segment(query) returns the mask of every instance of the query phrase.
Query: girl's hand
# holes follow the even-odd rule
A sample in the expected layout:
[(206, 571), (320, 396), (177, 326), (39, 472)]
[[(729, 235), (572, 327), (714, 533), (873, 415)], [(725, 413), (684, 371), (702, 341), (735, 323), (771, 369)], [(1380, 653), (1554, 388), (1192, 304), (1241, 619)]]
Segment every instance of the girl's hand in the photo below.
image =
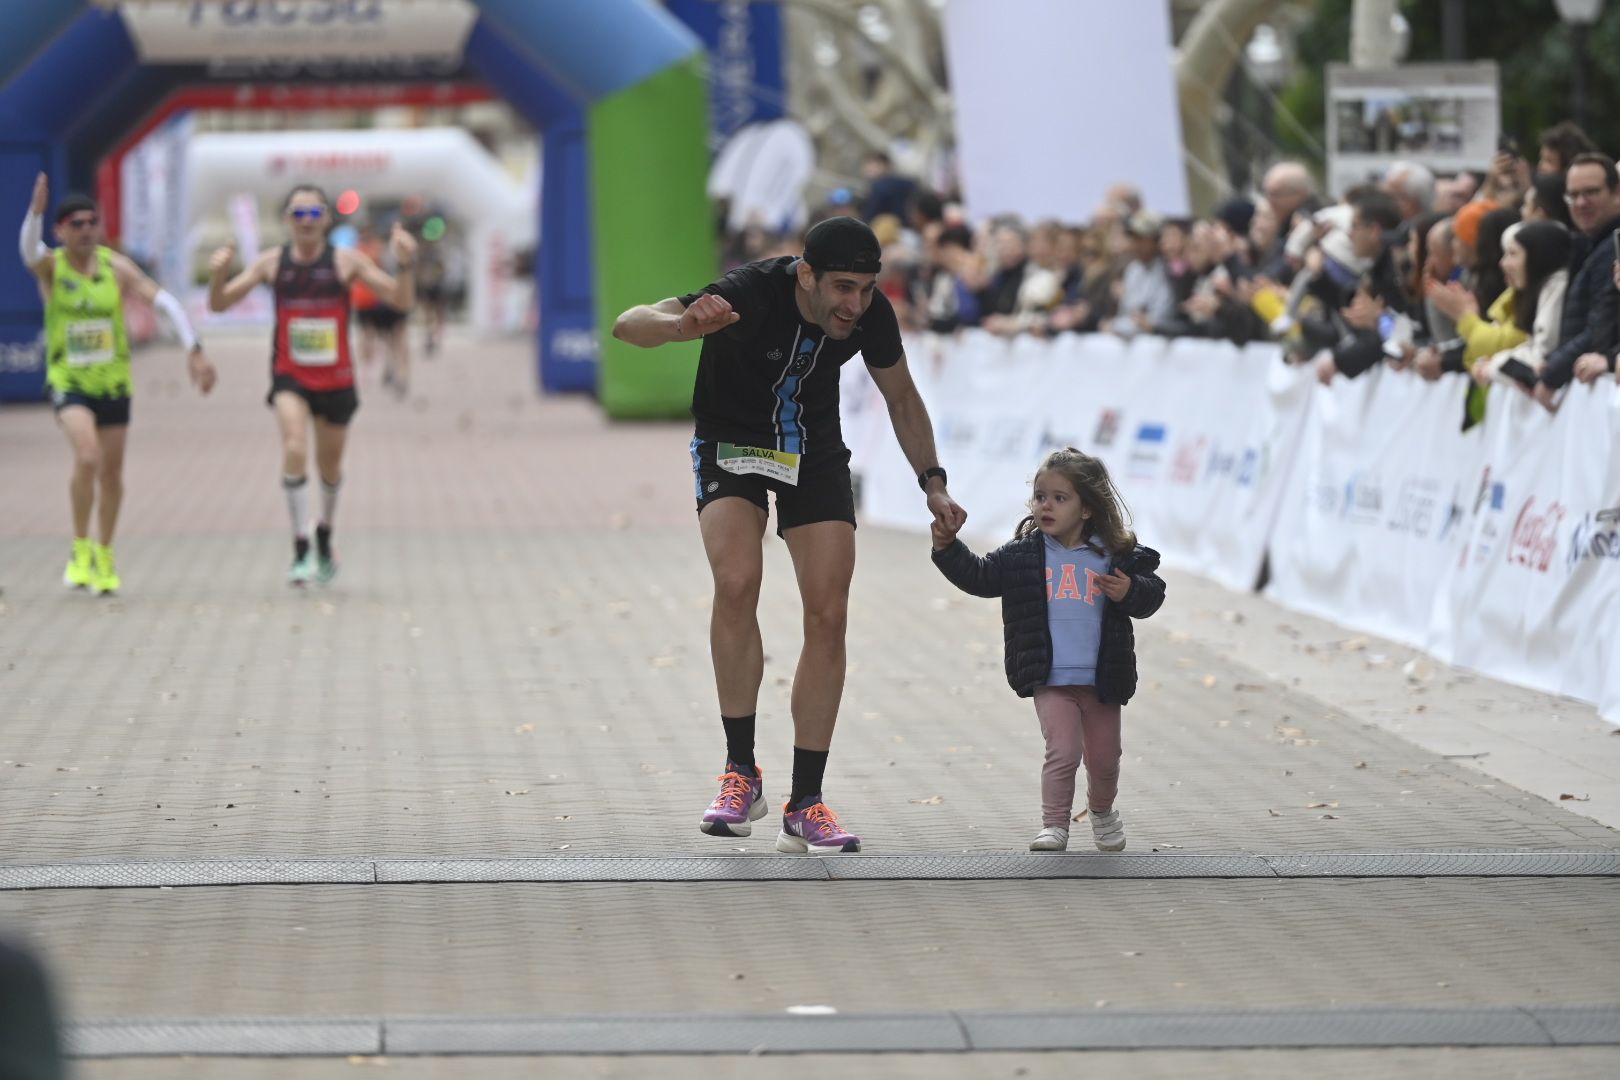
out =
[(1117, 602), (1122, 601), (1128, 593), (1132, 584), (1130, 576), (1122, 570), (1117, 568), (1108, 575), (1098, 580), (1099, 588), (1110, 600)]
[(930, 529), (933, 549), (937, 551), (946, 549), (954, 542), (955, 533), (948, 530), (936, 519), (931, 524)]

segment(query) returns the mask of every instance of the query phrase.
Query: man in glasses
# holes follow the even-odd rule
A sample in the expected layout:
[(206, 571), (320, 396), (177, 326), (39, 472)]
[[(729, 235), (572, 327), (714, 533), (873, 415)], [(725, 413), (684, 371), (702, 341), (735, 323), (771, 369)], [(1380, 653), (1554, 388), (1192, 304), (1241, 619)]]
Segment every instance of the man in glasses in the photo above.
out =
[(1589, 355), (1605, 359), (1616, 343), (1617, 298), (1613, 278), (1615, 255), (1612, 236), (1620, 226), (1620, 178), (1614, 160), (1599, 152), (1576, 154), (1566, 173), (1566, 197), (1572, 219), (1581, 235), (1572, 247), (1571, 277), (1564, 304), (1562, 342), (1547, 357), (1534, 390), (1535, 398), (1550, 409), (1556, 406), (1557, 392), (1569, 383), (1581, 358)]
[[(19, 239), (19, 255), (37, 280), (45, 308), (46, 380), (59, 422), (73, 449), (74, 465), (69, 486), (74, 532), (73, 551), (63, 575), (66, 585), (103, 595), (117, 592), (121, 584), (111, 546), (123, 495), (122, 476), (132, 391), (130, 355), (124, 316), (124, 296), (132, 293), (153, 306), (171, 324), (187, 353), (190, 379), (203, 395), (212, 389), (217, 373), (200, 345), (180, 303), (125, 256), (100, 244), (99, 215), (95, 202), (85, 195), (67, 195), (56, 207), (54, 232), (60, 246), (53, 250), (43, 242), (43, 216), (49, 199), (48, 180), (39, 174)], [(90, 538), (91, 511), (98, 510), (99, 542)]]
[[(239, 301), (257, 285), (266, 284), (274, 289), (276, 319), (272, 342), (271, 386), (267, 401), (276, 413), (283, 447), (283, 487), (294, 533), (294, 557), (287, 579), (294, 586), (329, 582), (338, 571), (331, 537), (348, 424), (358, 406), (349, 334), (350, 286), (357, 280), (365, 283), (382, 301), (403, 312), (413, 307), (415, 239), (396, 221), (390, 240), (399, 269), (398, 278), (385, 272), (367, 255), (353, 248), (335, 249), (326, 238), (333, 219), (323, 190), (312, 185), (299, 185), (288, 196), (282, 208), (292, 241), (263, 253), (233, 278), (226, 278), (235, 254), (231, 246), (219, 248), (210, 259), (209, 309), (220, 313)], [(312, 529), (307, 478), (307, 450), (311, 426), (314, 430), (316, 462), (321, 481), (320, 517)]]

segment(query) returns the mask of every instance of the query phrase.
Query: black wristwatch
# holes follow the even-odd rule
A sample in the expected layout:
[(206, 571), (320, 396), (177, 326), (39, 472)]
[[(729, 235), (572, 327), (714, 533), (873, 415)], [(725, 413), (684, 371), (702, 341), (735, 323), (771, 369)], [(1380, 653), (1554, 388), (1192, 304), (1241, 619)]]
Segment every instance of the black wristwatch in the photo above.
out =
[(920, 489), (926, 490), (928, 480), (936, 476), (942, 480), (942, 483), (948, 483), (946, 471), (940, 467), (936, 466), (923, 470), (917, 477)]

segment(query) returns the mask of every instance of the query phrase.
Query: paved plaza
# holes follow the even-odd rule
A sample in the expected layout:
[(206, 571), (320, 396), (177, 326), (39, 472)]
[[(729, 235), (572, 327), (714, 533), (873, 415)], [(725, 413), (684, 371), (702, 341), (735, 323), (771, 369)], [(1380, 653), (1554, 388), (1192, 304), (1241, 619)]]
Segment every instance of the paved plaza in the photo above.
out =
[[(364, 384), (339, 511), (340, 576), (330, 587), (293, 591), (282, 582), (290, 554), (260, 338), (210, 340), (222, 380), (212, 399), (197, 399), (171, 350), (140, 353), (119, 553), (124, 592), (106, 600), (64, 590), (67, 451), (46, 407), (0, 407), (0, 932), (39, 949), (55, 977), (82, 1077), (331, 1077), (371, 1064), (411, 1077), (474, 1075), (460, 1052), (484, 1052), (478, 1076), (533, 1076), (538, 1051), (549, 1076), (1067, 1076), (1087, 1067), (1142, 1076), (1613, 1075), (1620, 1054), (1620, 736), (1587, 705), (1511, 687), (1173, 571), (1163, 612), (1138, 627), (1142, 690), (1126, 711), (1121, 799), (1128, 854), (1032, 857), (1042, 743), (1031, 708), (1005, 686), (997, 605), (957, 594), (929, 563), (926, 537), (863, 527), (851, 603), (848, 686), (828, 772), (828, 800), (865, 844), (852, 872), (820, 873), (774, 852), (771, 817), (748, 839), (705, 837), (696, 826), (724, 757), (707, 649), (709, 578), (693, 514), (686, 423), (608, 424), (589, 400), (537, 396), (529, 345), (460, 338), (419, 368), (409, 401)], [(785, 798), (792, 751), (787, 705), (800, 631), (786, 548), (771, 537), (760, 613), (767, 656), (758, 752), (773, 803)], [(1228, 1010), (1249, 1042), (1186, 1033), (1205, 1010)], [(1075, 1025), (1118, 1014), (1112, 1033), (1074, 1043)], [(747, 1051), (819, 1048), (762, 1065)], [(992, 538), (1012, 523), (969, 522)]]

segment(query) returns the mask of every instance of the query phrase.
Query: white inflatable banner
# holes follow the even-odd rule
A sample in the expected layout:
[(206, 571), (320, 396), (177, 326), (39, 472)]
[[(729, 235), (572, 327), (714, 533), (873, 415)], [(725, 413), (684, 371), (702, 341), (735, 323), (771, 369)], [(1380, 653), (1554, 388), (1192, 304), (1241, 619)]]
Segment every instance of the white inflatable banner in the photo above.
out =
[[(1620, 389), (1573, 387), (1556, 418), (1512, 390), (1493, 389), (1486, 424), (1462, 434), (1464, 379), (1427, 383), (1413, 374), (1385, 369), (1320, 388), (1309, 370), (1284, 365), (1275, 346), (1148, 338), (1128, 342), (1106, 335), (1003, 339), (970, 331), (955, 338), (915, 337), (905, 343), (913, 376), (928, 406), (953, 496), (970, 512), (967, 533), (983, 544), (1004, 541), (1024, 514), (1034, 468), (1047, 449), (1072, 444), (1104, 459), (1132, 510), (1139, 536), (1173, 564), (1204, 574), (1234, 589), (1252, 589), (1270, 552), (1269, 596), (1290, 607), (1426, 649), (1450, 661), (1523, 684), (1596, 702), (1604, 716), (1620, 722)], [(859, 364), (845, 367), (843, 416), (865, 522), (926, 531), (928, 514), (875, 387)]]

